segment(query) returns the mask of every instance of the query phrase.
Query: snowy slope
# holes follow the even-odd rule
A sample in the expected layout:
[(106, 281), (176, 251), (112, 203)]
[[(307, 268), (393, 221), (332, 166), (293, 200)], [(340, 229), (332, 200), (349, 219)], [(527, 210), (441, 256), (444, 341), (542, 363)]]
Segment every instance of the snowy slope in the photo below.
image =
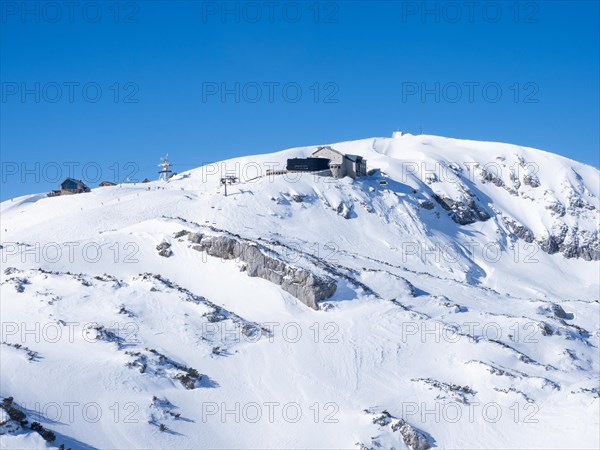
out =
[[(30, 420), (24, 427), (4, 415), (0, 448), (38, 448), (42, 445), (82, 448), (421, 448), (597, 448), (599, 444), (599, 241), (600, 175), (597, 169), (543, 151), (505, 144), (405, 135), (397, 139), (376, 138), (332, 144), (333, 149), (367, 158), (370, 177), (336, 180), (309, 174), (267, 175), (267, 169), (282, 169), (287, 158), (309, 156), (317, 146), (225, 161), (177, 175), (171, 181), (98, 188), (87, 194), (49, 198), (41, 193), (1, 203), (2, 276), (0, 311), (2, 315), (1, 391)], [(300, 270), (335, 283), (335, 293), (312, 310), (276, 281)], [(221, 247), (207, 243), (229, 242), (270, 255), (275, 268), (267, 275), (251, 276), (255, 260), (215, 256)], [(224, 197), (218, 179), (231, 172), (241, 179)], [(29, 426), (35, 420), (57, 437), (48, 444)]]

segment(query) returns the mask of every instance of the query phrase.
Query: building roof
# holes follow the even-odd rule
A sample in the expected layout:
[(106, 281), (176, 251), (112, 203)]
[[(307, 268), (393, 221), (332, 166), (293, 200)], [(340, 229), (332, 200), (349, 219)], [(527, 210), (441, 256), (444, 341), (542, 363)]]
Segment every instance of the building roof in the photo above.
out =
[(78, 185), (86, 186), (85, 185), (85, 183), (83, 181), (76, 179), (68, 177), (61, 183), (61, 185), (65, 183), (66, 182), (72, 182)]
[(329, 146), (321, 146), (323, 147), (319, 147), (314, 153), (313, 151), (313, 155), (317, 153), (322, 150), (327, 150), (331, 151), (340, 155), (344, 155), (342, 153), (334, 149)]
[(345, 157), (349, 160), (353, 162), (357, 162), (363, 159), (363, 157), (356, 155), (346, 154)]

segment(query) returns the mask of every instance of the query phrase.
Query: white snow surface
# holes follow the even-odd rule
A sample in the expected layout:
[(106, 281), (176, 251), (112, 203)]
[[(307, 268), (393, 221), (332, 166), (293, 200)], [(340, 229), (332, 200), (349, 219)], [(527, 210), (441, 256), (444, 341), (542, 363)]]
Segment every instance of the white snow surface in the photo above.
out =
[[(0, 396), (11, 397), (29, 418), (55, 433), (56, 440), (48, 443), (27, 427), (11, 433), (1, 427), (9, 418), (0, 415), (0, 448), (99, 448), (106, 449), (213, 448), (411, 448), (391, 425), (372, 422), (384, 411), (418, 429), (433, 447), (454, 449), (485, 448), (600, 448), (599, 416), (600, 262), (549, 254), (512, 234), (500, 217), (508, 217), (529, 229), (538, 239), (559, 222), (599, 238), (600, 176), (598, 169), (544, 151), (507, 144), (461, 140), (421, 135), (405, 135), (396, 139), (376, 138), (331, 144), (336, 150), (365, 157), (372, 176), (338, 180), (309, 174), (265, 175), (267, 168), (283, 168), (287, 158), (309, 156), (317, 146), (233, 159), (176, 175), (168, 182), (135, 183), (93, 189), (90, 193), (49, 198), (44, 194), (26, 196), (1, 203), (2, 269), (0, 295), (2, 330)], [(265, 245), (291, 264), (330, 275), (337, 283), (337, 292), (314, 311), (270, 281), (246, 276), (240, 261), (222, 260), (196, 250), (181, 230), (212, 235), (230, 234)], [(463, 199), (468, 191), (491, 216), (464, 226), (453, 221), (432, 195)], [(224, 196), (218, 180), (232, 171), (241, 179)], [(188, 390), (179, 379), (190, 367), (203, 376)], [(164, 241), (171, 243), (171, 257), (159, 257), (156, 246)], [(482, 168), (504, 183), (482, 182)], [(546, 206), (558, 203), (568, 208), (560, 217)], [(257, 327), (258, 335), (245, 336), (239, 324)], [(216, 304), (226, 317), (211, 319)], [(557, 317), (552, 305), (559, 305), (566, 314)], [(522, 182), (528, 174), (540, 184)], [(569, 207), (577, 197), (579, 207)]]

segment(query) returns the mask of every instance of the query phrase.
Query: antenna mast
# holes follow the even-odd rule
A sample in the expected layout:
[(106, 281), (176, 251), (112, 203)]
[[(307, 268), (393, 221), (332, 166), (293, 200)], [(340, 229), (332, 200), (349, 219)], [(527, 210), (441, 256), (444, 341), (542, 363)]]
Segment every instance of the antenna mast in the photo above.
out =
[(168, 153), (167, 155), (161, 158), (161, 162), (158, 166), (162, 168), (162, 169), (159, 173), (159, 180), (162, 181), (168, 181), (171, 176), (172, 176), (173, 172), (169, 169), (174, 165), (170, 163), (168, 157)]

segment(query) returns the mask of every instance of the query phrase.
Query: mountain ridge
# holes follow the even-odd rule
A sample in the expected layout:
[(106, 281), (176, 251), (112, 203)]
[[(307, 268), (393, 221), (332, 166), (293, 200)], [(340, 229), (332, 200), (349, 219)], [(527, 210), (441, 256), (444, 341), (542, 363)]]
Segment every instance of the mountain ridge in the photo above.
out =
[[(333, 149), (367, 158), (368, 177), (336, 179), (308, 173), (267, 174), (266, 169), (285, 166), (286, 158), (311, 156), (317, 145), (228, 160), (180, 173), (169, 180), (94, 188), (90, 193), (53, 197), (37, 194), (1, 203), (1, 302), (2, 327), (0, 427), (3, 448), (123, 448), (370, 448), (424, 449), (437, 446), (450, 448), (597, 447), (600, 442), (589, 430), (598, 428), (600, 344), (598, 257), (599, 170), (505, 144), (500, 147), (409, 134), (397, 139), (369, 139), (332, 144)], [(544, 235), (560, 237), (560, 223), (569, 228), (557, 248), (544, 247)], [(240, 178), (225, 195), (219, 179), (232, 171)], [(97, 420), (90, 420), (89, 409), (102, 412)], [(20, 424), (17, 408), (30, 422)]]

